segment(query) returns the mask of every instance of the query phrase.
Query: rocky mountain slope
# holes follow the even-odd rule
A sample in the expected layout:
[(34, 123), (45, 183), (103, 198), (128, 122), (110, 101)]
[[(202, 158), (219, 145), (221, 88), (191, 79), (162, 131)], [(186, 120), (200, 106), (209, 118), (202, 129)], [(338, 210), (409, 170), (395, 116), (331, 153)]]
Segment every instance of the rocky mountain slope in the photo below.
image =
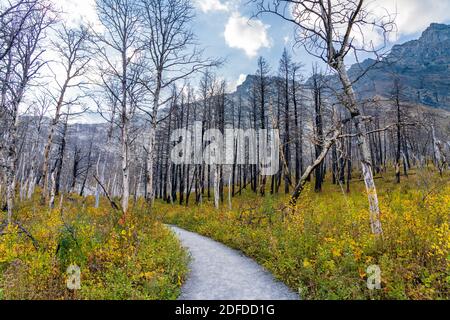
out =
[[(442, 109), (450, 110), (450, 25), (440, 24), (432, 24), (423, 33), (419, 39), (407, 42), (393, 47), (389, 55), (357, 81), (355, 87), (359, 95), (363, 98), (375, 95), (388, 96), (392, 90), (394, 78), (399, 77), (403, 99), (415, 103)], [(362, 70), (374, 65), (374, 60), (368, 59), (360, 64), (353, 65), (348, 71), (354, 80), (362, 74)]]

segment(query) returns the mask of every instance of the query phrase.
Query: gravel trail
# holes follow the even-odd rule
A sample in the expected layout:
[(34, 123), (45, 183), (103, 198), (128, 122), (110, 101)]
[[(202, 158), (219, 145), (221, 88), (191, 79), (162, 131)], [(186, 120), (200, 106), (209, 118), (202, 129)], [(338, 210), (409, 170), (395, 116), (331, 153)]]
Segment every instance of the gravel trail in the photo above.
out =
[(251, 259), (245, 256), (241, 253), (215, 241), (197, 234), (184, 230), (174, 226), (169, 226), (179, 238), (183, 246), (189, 250), (191, 256), (190, 269), (190, 273), (187, 280), (182, 289), (182, 293), (179, 300), (298, 300), (299, 296), (282, 283), (278, 281), (266, 270)]

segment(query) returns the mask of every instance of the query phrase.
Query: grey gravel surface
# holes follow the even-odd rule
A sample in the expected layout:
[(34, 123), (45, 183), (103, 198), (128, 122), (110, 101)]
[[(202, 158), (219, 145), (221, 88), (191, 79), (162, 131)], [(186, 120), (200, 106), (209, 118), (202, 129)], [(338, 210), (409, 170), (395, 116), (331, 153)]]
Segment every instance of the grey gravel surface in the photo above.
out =
[(266, 270), (251, 259), (245, 256), (241, 253), (215, 241), (197, 234), (184, 230), (174, 226), (169, 226), (179, 238), (182, 244), (190, 253), (191, 259), (190, 266), (190, 274), (182, 289), (182, 293), (179, 300), (298, 300), (299, 296), (282, 283), (278, 281)]

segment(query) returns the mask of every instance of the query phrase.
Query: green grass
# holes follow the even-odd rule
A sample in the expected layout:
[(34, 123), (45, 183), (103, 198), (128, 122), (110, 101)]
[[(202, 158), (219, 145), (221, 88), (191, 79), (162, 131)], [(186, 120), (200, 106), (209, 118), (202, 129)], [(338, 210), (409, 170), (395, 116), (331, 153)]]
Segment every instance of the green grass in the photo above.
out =
[[(173, 300), (179, 296), (181, 286), (187, 274), (188, 256), (176, 237), (152, 215), (141, 201), (131, 211), (130, 216), (125, 225), (118, 224), (120, 214), (110, 209), (109, 204), (103, 200), (99, 209), (94, 208), (94, 199), (90, 198), (85, 199), (70, 195), (64, 203), (63, 210), (58, 209), (50, 210), (40, 205), (37, 198), (19, 204), (15, 217), (34, 237), (39, 244), (39, 249), (34, 248), (29, 238), (15, 228), (8, 228), (0, 239), (0, 299), (27, 299), (38, 300), (45, 299), (56, 300), (61, 299), (136, 300)], [(69, 265), (78, 265), (81, 270), (81, 290), (69, 291), (66, 285), (67, 277), (66, 270)]]
[[(339, 187), (327, 182), (322, 193), (316, 193), (308, 187), (296, 207), (287, 209), (288, 195), (274, 195), (261, 198), (248, 190), (233, 200), (233, 209), (229, 210), (226, 204), (219, 210), (215, 210), (209, 201), (198, 207), (171, 206), (161, 202), (157, 202), (157, 210), (164, 221), (212, 238), (242, 251), (270, 270), (274, 275), (295, 290), (300, 290), (304, 299), (448, 299), (450, 290), (450, 233), (449, 229), (450, 207), (450, 186), (449, 177), (440, 178), (431, 171), (415, 171), (398, 186), (391, 174), (387, 174), (381, 179), (377, 179), (384, 231), (383, 239), (371, 235), (367, 199), (362, 182), (353, 182), (351, 194), (344, 194)], [(382, 273), (382, 290), (369, 290), (367, 286), (367, 268), (372, 265), (380, 266)]]

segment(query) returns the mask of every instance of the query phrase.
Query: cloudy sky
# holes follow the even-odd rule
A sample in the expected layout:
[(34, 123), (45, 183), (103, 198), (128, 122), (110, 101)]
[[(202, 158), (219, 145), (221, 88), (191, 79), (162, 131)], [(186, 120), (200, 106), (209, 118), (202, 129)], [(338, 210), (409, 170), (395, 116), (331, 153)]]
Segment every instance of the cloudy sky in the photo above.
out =
[[(208, 56), (225, 57), (227, 62), (220, 72), (232, 87), (245, 79), (244, 75), (252, 73), (256, 70), (256, 60), (258, 56), (264, 56), (272, 66), (273, 71), (277, 69), (277, 62), (285, 46), (290, 50), (292, 46), (293, 30), (292, 25), (273, 16), (266, 16), (248, 21), (253, 9), (245, 0), (193, 0), (197, 13), (193, 28)], [(428, 27), (431, 22), (450, 23), (450, 0), (372, 0), (375, 5), (397, 13), (396, 23), (398, 31), (391, 44), (400, 43), (419, 37), (422, 31)], [(52, 0), (66, 12), (67, 19), (74, 21), (81, 19), (95, 23), (96, 19), (95, 6), (95, 0)], [(308, 72), (313, 61), (303, 50), (296, 49), (293, 53), (296, 60), (306, 65), (305, 72)]]

